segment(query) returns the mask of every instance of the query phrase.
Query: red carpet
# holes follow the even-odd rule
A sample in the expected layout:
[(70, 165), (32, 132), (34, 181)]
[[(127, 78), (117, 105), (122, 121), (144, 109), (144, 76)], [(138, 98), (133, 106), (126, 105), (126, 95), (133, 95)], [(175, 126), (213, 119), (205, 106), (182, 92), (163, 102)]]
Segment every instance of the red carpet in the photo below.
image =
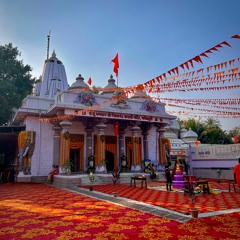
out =
[[(84, 196), (79, 194), (55, 188), (51, 186), (42, 184), (19, 184), (15, 183), (0, 185), (0, 239), (12, 240), (13, 239), (57, 239), (61, 240), (72, 239), (95, 239), (99, 240), (106, 239), (137, 239), (141, 240), (176, 239), (184, 240), (197, 239), (239, 239), (240, 213), (235, 213), (206, 218), (191, 220), (186, 223), (180, 223), (164, 218), (158, 217), (145, 213)], [(136, 191), (144, 192), (138, 188), (134, 189), (125, 186), (125, 193)], [(156, 199), (157, 194), (152, 196), (153, 201), (160, 201)], [(140, 193), (137, 198), (144, 198)], [(119, 185), (119, 190), (122, 186), (123, 185)], [(130, 195), (134, 193), (127, 193)]]
[[(173, 191), (166, 191), (156, 190), (165, 185), (163, 183), (155, 182), (148, 183), (148, 189), (142, 188), (140, 183), (137, 183), (137, 187), (130, 187), (129, 184), (105, 185), (95, 185), (93, 190), (108, 194), (112, 194), (114, 192), (118, 192), (118, 196), (138, 201), (165, 208), (185, 214), (189, 214), (189, 208), (191, 205), (191, 199), (186, 195), (182, 193)], [(238, 188), (236, 193), (232, 192), (223, 192), (216, 194), (201, 194), (197, 195), (196, 200), (196, 204), (195, 206), (199, 208), (202, 214), (203, 213), (224, 210), (231, 209), (240, 208), (240, 192)], [(228, 190), (228, 183), (223, 183), (219, 184), (215, 182), (210, 182), (213, 189), (224, 190)]]

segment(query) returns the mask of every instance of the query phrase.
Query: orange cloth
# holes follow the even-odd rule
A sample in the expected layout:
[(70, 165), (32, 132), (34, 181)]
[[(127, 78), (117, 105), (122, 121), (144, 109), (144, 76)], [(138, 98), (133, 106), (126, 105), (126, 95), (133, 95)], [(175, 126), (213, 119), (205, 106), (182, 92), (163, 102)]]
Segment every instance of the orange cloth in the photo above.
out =
[(237, 184), (240, 185), (240, 163), (238, 163), (234, 168), (234, 173), (236, 181)]
[(59, 173), (59, 169), (60, 168), (56, 167), (49, 173), (48, 178), (49, 181), (53, 181), (54, 175), (60, 174)]

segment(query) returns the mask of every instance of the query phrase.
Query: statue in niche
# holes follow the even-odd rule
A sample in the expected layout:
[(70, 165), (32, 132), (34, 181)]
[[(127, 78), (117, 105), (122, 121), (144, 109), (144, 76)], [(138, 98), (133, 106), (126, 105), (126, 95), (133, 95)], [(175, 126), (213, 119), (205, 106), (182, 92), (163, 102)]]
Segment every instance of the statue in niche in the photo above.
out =
[(130, 107), (126, 102), (125, 98), (126, 100), (126, 98), (124, 94), (123, 93), (123, 92), (118, 91), (114, 93), (115, 96), (117, 100), (116, 103), (112, 103), (110, 106), (115, 108), (124, 109), (129, 109)]
[(157, 106), (156, 102), (155, 102), (151, 100), (146, 100), (143, 104), (141, 108), (140, 109), (140, 110), (144, 110), (150, 112), (155, 112), (159, 110), (157, 110)]
[(33, 131), (22, 131), (19, 133), (18, 140), (18, 161), (17, 165), (18, 167), (18, 171), (16, 172), (23, 172), (24, 175), (30, 175), (31, 173), (31, 161), (35, 146), (35, 137), (36, 133)]
[(92, 106), (97, 104), (95, 97), (93, 93), (94, 92), (88, 91), (84, 92), (80, 92), (76, 99), (72, 102), (76, 103), (80, 103), (85, 105), (86, 106)]

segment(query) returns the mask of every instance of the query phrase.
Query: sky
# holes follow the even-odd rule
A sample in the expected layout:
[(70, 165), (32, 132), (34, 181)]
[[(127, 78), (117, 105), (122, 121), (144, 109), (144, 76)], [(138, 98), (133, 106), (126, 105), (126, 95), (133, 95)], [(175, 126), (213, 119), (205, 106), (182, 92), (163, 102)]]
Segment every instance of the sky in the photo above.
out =
[[(234, 35), (240, 35), (240, 0), (170, 0), (80, 0), (0, 0), (0, 45), (11, 43), (19, 49), (24, 64), (29, 64), (33, 69), (32, 73), (33, 77), (39, 77), (42, 73), (43, 65), (47, 55), (47, 35), (51, 29), (50, 48), (50, 55), (54, 49), (58, 58), (62, 61), (65, 67), (69, 85), (73, 84), (79, 73), (83, 76), (86, 82), (91, 76), (93, 85), (103, 87), (107, 85), (109, 77), (113, 72), (113, 65), (111, 61), (118, 52), (119, 58), (119, 69), (118, 86), (124, 87), (142, 84), (174, 68), (224, 41), (228, 42), (232, 47), (226, 46), (209, 54), (209, 58), (202, 58), (204, 64), (195, 64), (194, 69), (202, 68), (240, 57), (240, 40), (231, 38)], [(240, 89), (231, 91), (189, 92), (182, 94), (175, 92), (168, 92), (156, 94), (161, 98), (177, 98), (192, 99), (209, 98), (213, 99), (222, 98), (240, 98)], [(225, 119), (220, 119), (223, 130), (229, 130), (240, 125), (239, 119)], [(172, 110), (167, 105), (166, 110)]]

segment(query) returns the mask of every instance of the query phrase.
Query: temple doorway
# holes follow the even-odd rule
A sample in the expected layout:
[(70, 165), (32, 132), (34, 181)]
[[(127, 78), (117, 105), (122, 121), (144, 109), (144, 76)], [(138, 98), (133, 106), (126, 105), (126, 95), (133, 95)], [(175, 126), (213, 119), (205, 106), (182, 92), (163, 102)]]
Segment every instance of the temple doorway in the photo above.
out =
[(71, 171), (74, 172), (79, 172), (81, 170), (80, 167), (80, 149), (70, 149), (70, 158), (72, 162), (72, 166)]
[(107, 161), (106, 162), (106, 166), (107, 172), (112, 172), (114, 169), (114, 153), (110, 151), (106, 150), (105, 153), (105, 157)]
[(117, 137), (115, 136), (106, 136), (105, 143), (105, 153), (106, 165), (107, 171), (111, 172), (118, 166), (117, 157)]

